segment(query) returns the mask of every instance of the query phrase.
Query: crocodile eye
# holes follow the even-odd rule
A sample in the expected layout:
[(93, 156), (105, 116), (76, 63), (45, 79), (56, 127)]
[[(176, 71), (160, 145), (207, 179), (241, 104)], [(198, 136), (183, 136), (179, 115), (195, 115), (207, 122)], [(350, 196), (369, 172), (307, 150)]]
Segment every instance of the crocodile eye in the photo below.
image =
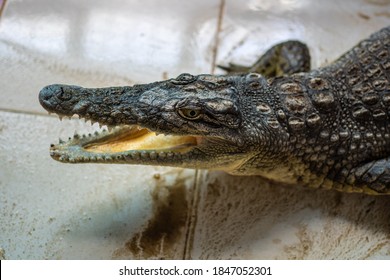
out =
[(187, 73), (182, 73), (184, 74), (180, 74), (177, 78), (172, 80), (172, 83), (176, 84), (181, 85), (187, 84), (193, 82), (196, 78), (196, 77), (192, 75)]
[(179, 115), (186, 119), (193, 120), (198, 119), (200, 118), (202, 113), (201, 109), (191, 108), (183, 108), (178, 110)]

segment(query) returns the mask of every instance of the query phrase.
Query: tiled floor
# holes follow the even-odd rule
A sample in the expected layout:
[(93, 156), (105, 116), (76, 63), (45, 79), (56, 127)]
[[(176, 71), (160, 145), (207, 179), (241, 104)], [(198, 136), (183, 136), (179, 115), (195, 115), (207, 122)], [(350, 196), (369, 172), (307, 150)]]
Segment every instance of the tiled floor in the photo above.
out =
[(28, 259), (187, 258), (197, 259), (220, 258), (257, 259), (390, 258), (390, 206), (388, 197), (370, 197), (296, 188), (289, 189), (267, 183), (259, 178), (237, 178), (222, 173), (154, 167), (106, 165), (66, 165), (51, 160), (47, 146), (59, 136), (66, 137), (76, 131), (94, 130), (78, 120), (59, 120), (46, 114), (37, 101), (37, 94), (44, 85), (58, 82), (95, 87), (149, 82), (175, 76), (181, 72), (200, 73), (220, 72), (214, 65), (230, 62), (249, 64), (264, 50), (283, 39), (299, 39), (308, 43), (313, 57), (312, 66), (316, 67), (331, 61), (372, 32), (390, 24), (390, 1), (364, 1), (254, 0), (243, 2), (230, 0), (196, 1), (96, 0), (92, 1), (8, 0), (0, 17), (0, 166), (0, 258)]

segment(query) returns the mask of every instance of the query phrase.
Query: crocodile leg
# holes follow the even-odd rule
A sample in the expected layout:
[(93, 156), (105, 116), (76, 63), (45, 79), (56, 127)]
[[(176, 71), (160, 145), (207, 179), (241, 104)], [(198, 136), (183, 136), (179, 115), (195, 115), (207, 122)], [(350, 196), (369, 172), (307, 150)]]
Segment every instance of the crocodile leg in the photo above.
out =
[[(373, 161), (363, 164), (352, 169), (351, 170), (346, 178), (347, 178), (347, 183), (365, 189), (365, 193), (382, 194), (386, 194), (390, 193), (390, 157), (382, 159)], [(341, 177), (344, 176), (340, 173)]]
[(292, 74), (302, 72), (306, 72), (310, 70), (310, 56), (308, 48), (306, 45), (298, 41), (287, 41), (276, 45), (271, 48), (255, 62), (252, 66), (248, 67), (236, 64), (229, 63), (229, 66), (217, 66), (229, 73), (236, 73), (253, 72), (261, 74), (266, 77), (273, 77)]

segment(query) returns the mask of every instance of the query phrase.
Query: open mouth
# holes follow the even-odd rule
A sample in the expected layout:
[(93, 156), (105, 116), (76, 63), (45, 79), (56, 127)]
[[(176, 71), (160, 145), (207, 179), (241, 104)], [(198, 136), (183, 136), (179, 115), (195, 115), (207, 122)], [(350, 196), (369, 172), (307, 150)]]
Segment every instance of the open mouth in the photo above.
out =
[(159, 135), (147, 129), (136, 126), (124, 126), (114, 131), (114, 132), (93, 141), (85, 145), (84, 150), (95, 153), (115, 153), (133, 150), (166, 150), (181, 151), (183, 152), (192, 146), (196, 145), (196, 138), (189, 136), (181, 136)]
[(162, 162), (180, 158), (182, 154), (189, 152), (199, 144), (200, 138), (196, 136), (179, 136), (158, 134), (145, 128), (135, 125), (131, 126), (123, 125), (107, 130), (87, 135), (76, 135), (65, 142), (63, 141), (56, 145), (52, 144), (50, 149), (50, 153), (53, 158), (62, 162), (78, 163), (85, 162), (105, 162), (114, 161), (118, 163), (127, 163), (139, 161), (158, 161)]

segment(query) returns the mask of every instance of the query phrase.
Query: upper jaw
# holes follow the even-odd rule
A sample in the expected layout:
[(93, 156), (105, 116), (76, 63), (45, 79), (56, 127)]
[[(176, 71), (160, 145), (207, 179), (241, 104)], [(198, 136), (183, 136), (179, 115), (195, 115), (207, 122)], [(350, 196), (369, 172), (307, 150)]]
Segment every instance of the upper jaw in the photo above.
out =
[(88, 88), (84, 88), (77, 86), (57, 84), (53, 84), (45, 87), (39, 92), (39, 100), (42, 106), (50, 113), (55, 113), (61, 117), (66, 116), (71, 117), (76, 114), (81, 118), (94, 122), (98, 122), (102, 125), (114, 126), (124, 124), (137, 124), (139, 117), (143, 114), (133, 105), (138, 104), (139, 93), (135, 86), (131, 87)]

